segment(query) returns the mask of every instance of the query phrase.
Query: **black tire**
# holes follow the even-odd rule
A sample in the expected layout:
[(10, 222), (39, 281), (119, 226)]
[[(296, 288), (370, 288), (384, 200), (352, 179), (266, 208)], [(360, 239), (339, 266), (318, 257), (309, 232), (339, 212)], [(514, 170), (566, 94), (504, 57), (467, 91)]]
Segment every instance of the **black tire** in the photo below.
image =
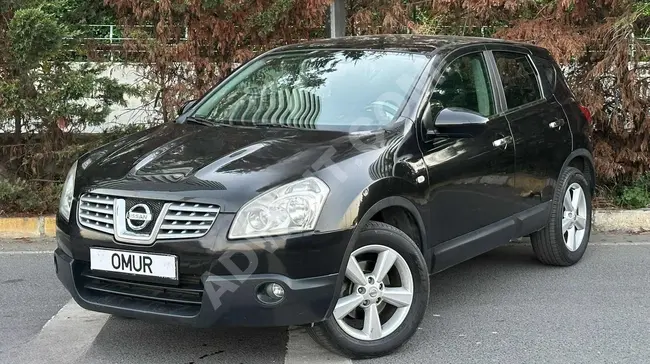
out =
[(427, 266), (420, 250), (410, 237), (400, 230), (388, 224), (371, 221), (365, 226), (356, 243), (354, 249), (373, 244), (383, 245), (392, 248), (402, 256), (411, 270), (414, 286), (413, 298), (411, 306), (405, 319), (399, 327), (389, 335), (381, 339), (370, 341), (365, 341), (354, 338), (343, 331), (333, 316), (324, 321), (307, 328), (308, 332), (313, 339), (327, 349), (340, 355), (353, 359), (360, 359), (384, 356), (396, 350), (412, 337), (423, 318), (428, 303), (429, 293), (429, 278)]
[[(567, 167), (559, 178), (553, 199), (548, 223), (545, 228), (531, 235), (531, 241), (534, 252), (538, 260), (544, 264), (558, 266), (569, 266), (578, 262), (582, 258), (587, 247), (590, 236), (591, 228), (592, 211), (591, 188), (589, 184), (581, 171), (573, 167)], [(563, 199), (568, 188), (575, 183), (579, 184), (584, 193), (587, 211), (585, 230), (584, 236), (577, 250), (571, 251), (565, 244), (565, 240), (562, 230), (563, 208)]]

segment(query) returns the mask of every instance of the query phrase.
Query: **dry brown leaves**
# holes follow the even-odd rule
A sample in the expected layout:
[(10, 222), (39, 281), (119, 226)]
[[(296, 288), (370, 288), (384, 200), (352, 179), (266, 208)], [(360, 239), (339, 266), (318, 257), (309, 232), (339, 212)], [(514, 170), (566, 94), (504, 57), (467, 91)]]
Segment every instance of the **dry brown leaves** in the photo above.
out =
[[(136, 60), (142, 63), (148, 72), (147, 78), (157, 84), (162, 91), (162, 117), (165, 122), (173, 117), (178, 107), (183, 101), (200, 95), (231, 72), (234, 63), (244, 62), (260, 52), (279, 44), (298, 41), (309, 36), (309, 32), (323, 24), (325, 11), (331, 0), (308, 0), (291, 3), (289, 8), (277, 10), (274, 6), (280, 2), (259, 0), (239, 1), (173, 0), (146, 1), (140, 0), (105, 0), (106, 4), (115, 8), (120, 23), (132, 39), (124, 44), (124, 50), (128, 52), (130, 61)], [(141, 24), (155, 24), (153, 32), (147, 32)], [(270, 20), (260, 15), (266, 12), (271, 13)], [(184, 39), (186, 25), (188, 38)], [(179, 63), (187, 65), (180, 68)]]

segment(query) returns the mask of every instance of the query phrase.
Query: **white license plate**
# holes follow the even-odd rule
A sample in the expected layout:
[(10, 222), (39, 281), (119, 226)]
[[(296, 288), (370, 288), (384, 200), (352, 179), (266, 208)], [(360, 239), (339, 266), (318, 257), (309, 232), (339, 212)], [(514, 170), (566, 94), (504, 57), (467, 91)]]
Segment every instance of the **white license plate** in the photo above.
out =
[(144, 276), (164, 278), (178, 280), (177, 261), (177, 257), (172, 255), (134, 252), (93, 248), (90, 248), (90, 264), (91, 270), (97, 270), (130, 274)]

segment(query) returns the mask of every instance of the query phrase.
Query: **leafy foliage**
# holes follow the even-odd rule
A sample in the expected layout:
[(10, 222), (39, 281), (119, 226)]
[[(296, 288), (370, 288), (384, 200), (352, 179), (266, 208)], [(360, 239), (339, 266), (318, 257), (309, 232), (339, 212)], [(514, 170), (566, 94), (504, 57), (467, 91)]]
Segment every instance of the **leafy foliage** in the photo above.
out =
[(50, 2), (31, 0), (12, 0), (0, 3), (0, 46), (4, 51), (0, 53), (0, 130), (4, 131), (0, 145), (0, 169), (7, 172), (0, 176), (0, 204), (5, 212), (33, 212), (54, 211), (61, 182), (72, 160), (92, 146), (92, 142), (81, 143), (69, 132), (78, 132), (87, 126), (104, 123), (112, 105), (125, 104), (124, 95), (137, 93), (133, 87), (120, 84), (113, 79), (104, 75), (104, 66), (98, 64), (65, 62), (66, 48), (64, 44), (78, 35), (59, 20), (64, 14), (49, 13), (45, 10), (65, 1)]
[[(86, 126), (102, 123), (112, 105), (124, 103), (124, 94), (139, 92), (102, 75), (105, 69), (101, 65), (64, 62), (67, 50), (84, 53), (84, 45), (78, 41), (80, 25), (118, 22), (125, 30), (120, 34), (131, 39), (124, 46), (122, 58), (142, 64), (143, 84), (154, 85), (144, 90), (161, 104), (159, 120), (172, 121), (181, 102), (199, 96), (228, 75), (235, 67), (261, 52), (279, 45), (322, 36), (329, 0), (1, 0), (0, 6), (0, 66), (0, 129), (14, 132), (14, 137), (1, 136), (0, 171), (6, 169), (18, 178), (0, 181), (0, 203), (6, 211), (54, 211), (60, 181), (72, 160), (88, 149), (121, 133), (111, 133), (89, 138), (74, 135)], [(649, 47), (637, 38), (650, 33), (650, 1), (618, 0), (423, 0), (348, 0), (348, 34), (405, 33), (445, 34), (500, 37), (534, 43), (548, 48), (562, 65), (577, 99), (591, 110), (594, 117), (592, 136), (600, 183), (624, 185), (628, 181), (640, 181), (618, 189), (616, 202), (628, 207), (647, 206), (650, 164), (648, 145), (650, 138)]]
[(88, 24), (100, 25), (103, 24), (113, 24), (115, 21), (115, 16), (111, 8), (103, 5), (103, 0), (42, 0), (40, 6), (44, 11), (54, 16), (58, 22), (65, 24), (69, 27), (75, 27)]
[[(245, 62), (259, 52), (287, 43), (309, 38), (315, 29), (323, 25), (329, 0), (247, 0), (243, 1), (211, 0), (170, 0), (152, 1), (130, 0), (105, 0), (106, 4), (115, 9), (118, 20), (126, 29), (127, 36), (134, 39), (125, 45), (130, 60), (142, 63), (146, 80), (156, 85), (160, 91), (161, 111), (160, 119), (166, 122), (173, 119), (178, 108), (184, 101), (197, 97), (229, 74), (237, 63)], [(143, 31), (142, 25), (152, 25), (152, 32)]]
[(62, 185), (58, 183), (29, 182), (22, 179), (18, 179), (12, 182), (5, 180), (0, 180), (0, 216), (11, 213), (13, 215), (17, 214), (21, 215), (26, 214), (40, 214), (49, 213), (56, 211), (61, 190)]
[(66, 34), (66, 29), (55, 21), (54, 16), (45, 13), (38, 9), (22, 9), (17, 11), (9, 24), (9, 40), (11, 44), (11, 54), (15, 62), (29, 68), (34, 68), (40, 60), (50, 58), (60, 50), (63, 38)]
[(120, 84), (113, 79), (101, 75), (104, 70), (103, 66), (86, 63), (74, 64), (63, 61), (63, 38), (75, 36), (66, 27), (58, 23), (52, 14), (48, 14), (39, 8), (18, 9), (7, 23), (0, 23), (0, 35), (5, 34), (1, 42), (8, 45), (9, 52), (1, 59), (0, 66), (0, 113), (0, 128), (7, 130), (11, 128), (18, 137), (24, 132), (36, 132), (49, 134), (53, 138), (61, 137), (59, 128), (77, 130), (89, 125), (94, 125), (104, 122), (113, 104), (125, 104), (124, 94), (136, 92), (132, 87)]
[(625, 208), (646, 208), (650, 207), (650, 174), (645, 174), (631, 184), (623, 186), (619, 191), (616, 200), (617, 204)]

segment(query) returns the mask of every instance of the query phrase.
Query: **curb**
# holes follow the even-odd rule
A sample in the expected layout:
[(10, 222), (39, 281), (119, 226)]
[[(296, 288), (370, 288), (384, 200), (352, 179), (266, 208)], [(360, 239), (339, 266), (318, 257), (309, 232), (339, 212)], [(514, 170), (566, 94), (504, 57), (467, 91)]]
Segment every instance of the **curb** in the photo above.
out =
[(0, 218), (0, 237), (19, 238), (50, 237), (54, 237), (56, 233), (56, 220), (55, 216), (38, 216), (40, 217), (8, 218)]
[(638, 233), (650, 231), (650, 209), (620, 210), (604, 210), (595, 210), (593, 216), (593, 226), (596, 231), (605, 232), (627, 232)]
[[(593, 214), (593, 227), (595, 231), (604, 232), (630, 232), (635, 233), (646, 232), (650, 232), (650, 209), (626, 210), (604, 210), (595, 210)], [(0, 218), (0, 237), (17, 238), (54, 237), (56, 232), (56, 220), (55, 216), (40, 216), (38, 217), (12, 218)]]

